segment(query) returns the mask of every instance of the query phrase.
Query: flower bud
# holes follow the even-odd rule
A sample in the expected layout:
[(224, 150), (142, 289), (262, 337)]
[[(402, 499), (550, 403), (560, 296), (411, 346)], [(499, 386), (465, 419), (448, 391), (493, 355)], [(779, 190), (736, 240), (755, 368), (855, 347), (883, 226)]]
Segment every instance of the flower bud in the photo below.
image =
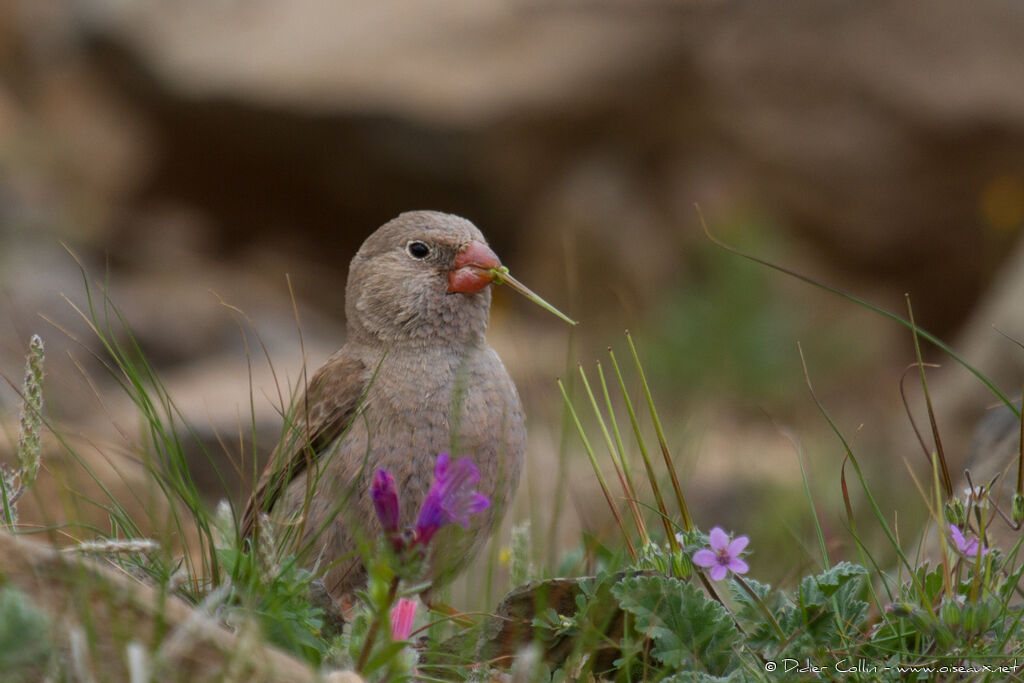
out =
[(943, 600), (940, 610), (940, 618), (945, 625), (954, 628), (960, 625), (963, 617), (962, 608), (955, 599), (951, 600)]
[(967, 519), (966, 509), (963, 501), (957, 497), (951, 497), (946, 502), (944, 508), (944, 515), (947, 521), (959, 527), (963, 526)]
[(378, 517), (384, 530), (389, 533), (397, 532), (399, 527), (400, 512), (398, 494), (393, 476), (387, 471), (383, 469), (377, 469), (371, 487), (371, 497)]
[(640, 569), (654, 569), (662, 573), (668, 573), (670, 568), (669, 565), (669, 558), (663, 551), (659, 545), (653, 542), (649, 542), (641, 548), (638, 557), (636, 564)]
[(693, 565), (690, 559), (682, 549), (672, 556), (672, 572), (675, 577), (682, 579), (687, 579), (693, 574)]

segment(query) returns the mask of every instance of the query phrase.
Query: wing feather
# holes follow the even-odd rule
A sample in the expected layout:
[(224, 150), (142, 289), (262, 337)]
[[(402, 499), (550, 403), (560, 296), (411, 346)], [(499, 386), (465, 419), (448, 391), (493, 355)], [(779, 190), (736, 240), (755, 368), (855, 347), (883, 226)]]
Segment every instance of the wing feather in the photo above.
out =
[(312, 468), (313, 464), (350, 425), (360, 406), (369, 382), (366, 365), (358, 359), (338, 353), (316, 372), (310, 381), (306, 391), (286, 422), (285, 434), (264, 470), (247, 503), (241, 525), (242, 538), (253, 537), (261, 513), (268, 513), (294, 480)]

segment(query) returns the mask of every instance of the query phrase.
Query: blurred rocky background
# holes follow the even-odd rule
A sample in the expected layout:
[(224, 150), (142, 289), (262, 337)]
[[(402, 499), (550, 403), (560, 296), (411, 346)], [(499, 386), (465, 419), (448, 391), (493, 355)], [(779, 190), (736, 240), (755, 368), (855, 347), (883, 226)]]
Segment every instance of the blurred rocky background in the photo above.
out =
[[(227, 477), (226, 492), (198, 447), (194, 470), (211, 500), (244, 495), (253, 452), (266, 454), (280, 428), (278, 413), (305, 360), (315, 368), (344, 339), (343, 290), (348, 260), (366, 234), (403, 210), (427, 208), (456, 212), (478, 223), (512, 273), (584, 323), (576, 332), (509, 292), (497, 292), (491, 337), (521, 389), (531, 425), (529, 468), (514, 518), (534, 517), (536, 533), (555, 530), (549, 548), (571, 547), (581, 527), (602, 534), (611, 528), (573, 434), (563, 435), (555, 378), (623, 346), (622, 329), (634, 331), (702, 524), (799, 539), (810, 518), (802, 497), (780, 495), (800, 485), (799, 450), (820, 490), (823, 519), (844, 542), (837, 473), (842, 453), (808, 396), (797, 349), (800, 341), (819, 395), (885, 486), (907, 487), (906, 463), (928, 476), (899, 399), (898, 378), (914, 355), (908, 331), (856, 305), (718, 249), (704, 238), (693, 204), (700, 203), (712, 232), (727, 242), (903, 314), (908, 292), (918, 324), (949, 341), (1008, 395), (1020, 392), (1024, 253), (1018, 242), (1024, 215), (1024, 8), (1011, 0), (852, 3), (797, 0), (778, 5), (727, 0), (445, 0), (436, 3), (233, 0), (0, 0), (0, 372), (17, 387), (28, 337), (38, 331), (49, 344), (47, 398), (51, 419), (130, 490), (139, 490), (140, 423), (82, 315), (88, 304), (83, 269), (103, 318), (101, 288), (106, 289), (183, 414)], [(947, 452), (958, 467), (967, 459), (973, 427), (997, 400), (972, 376), (926, 345), (925, 355), (945, 366), (929, 375)], [(35, 498), (37, 521), (61, 519), (55, 507), (65, 488), (88, 489), (71, 478)], [(564, 518), (552, 526), (541, 504), (558, 490), (569, 490)], [(18, 396), (7, 386), (0, 395), (9, 442), (13, 443)], [(47, 466), (59, 473), (68, 454), (54, 442)], [(909, 389), (918, 424), (925, 425), (919, 390)], [(569, 444), (569, 464), (556, 476), (561, 443)]]

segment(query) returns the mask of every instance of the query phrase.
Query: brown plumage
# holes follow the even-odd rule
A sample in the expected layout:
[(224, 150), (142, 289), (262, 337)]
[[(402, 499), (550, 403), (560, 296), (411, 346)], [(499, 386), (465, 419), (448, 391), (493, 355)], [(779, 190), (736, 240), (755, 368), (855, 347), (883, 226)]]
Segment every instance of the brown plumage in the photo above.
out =
[(500, 265), (478, 229), (466, 219), (437, 212), (420, 211), (401, 214), (368, 237), (351, 263), (346, 291), (347, 342), (313, 375), (279, 446), (248, 503), (242, 522), (243, 535), (252, 536), (261, 511), (269, 513), (279, 537), (290, 538), (311, 564), (327, 569), (324, 586), (334, 599), (346, 598), (365, 583), (365, 571), (357, 552), (381, 532), (368, 491), (375, 468), (385, 468), (395, 477), (401, 500), (403, 525), (411, 525), (432, 481), (435, 457), (441, 452), (471, 457), (481, 473), (478, 489), (492, 500), (492, 506), (472, 519), (468, 531), (449, 524), (432, 541), (431, 577), (437, 586), (455, 576), (478, 551), (499, 522), (517, 486), (525, 447), (525, 428), (518, 394), (500, 359), (485, 341), (491, 296), (488, 270)]

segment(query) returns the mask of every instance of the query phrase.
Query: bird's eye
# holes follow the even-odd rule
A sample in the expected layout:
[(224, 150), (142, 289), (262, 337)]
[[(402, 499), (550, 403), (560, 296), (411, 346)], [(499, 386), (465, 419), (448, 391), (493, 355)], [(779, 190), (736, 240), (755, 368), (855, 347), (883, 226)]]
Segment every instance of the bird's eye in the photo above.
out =
[(425, 259), (431, 252), (430, 246), (422, 241), (415, 240), (409, 242), (406, 247), (407, 252), (413, 259)]

